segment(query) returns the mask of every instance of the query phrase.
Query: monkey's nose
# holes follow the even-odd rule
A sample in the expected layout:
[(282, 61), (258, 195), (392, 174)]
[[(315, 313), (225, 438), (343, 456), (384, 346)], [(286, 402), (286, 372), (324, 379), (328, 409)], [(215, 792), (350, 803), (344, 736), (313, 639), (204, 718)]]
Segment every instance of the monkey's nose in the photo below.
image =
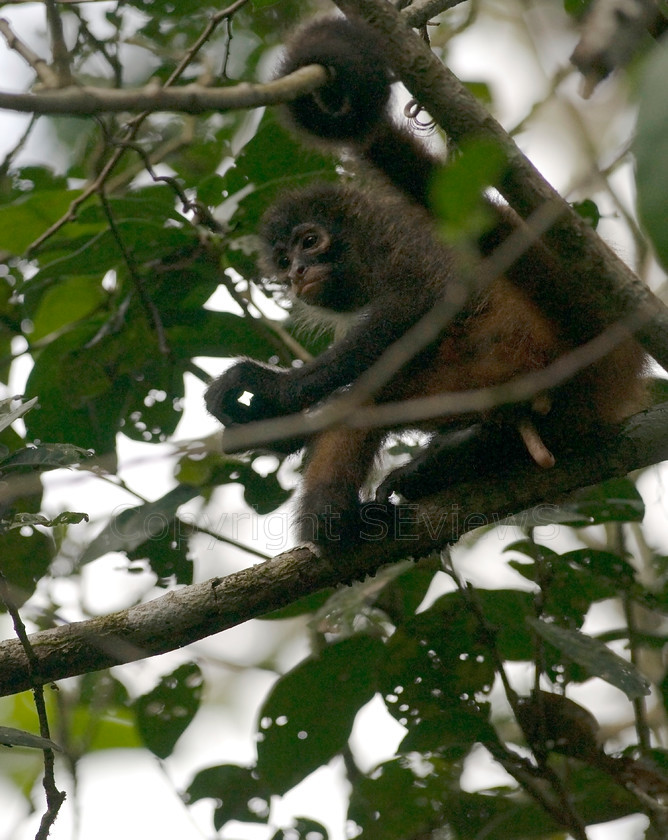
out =
[(288, 273), (288, 276), (291, 281), (299, 281), (304, 275), (306, 271), (306, 266), (303, 262), (299, 261), (294, 261), (292, 264)]

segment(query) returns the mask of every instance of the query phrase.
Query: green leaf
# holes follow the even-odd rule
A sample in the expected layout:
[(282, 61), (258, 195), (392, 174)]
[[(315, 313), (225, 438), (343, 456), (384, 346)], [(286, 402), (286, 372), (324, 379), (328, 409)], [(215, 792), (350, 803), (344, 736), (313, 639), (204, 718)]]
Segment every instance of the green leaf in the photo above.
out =
[(378, 672), (379, 687), (385, 699), (388, 710), (400, 723), (410, 729), (420, 720), (440, 716), (444, 711), (455, 716), (463, 708), (478, 714), (480, 707), (471, 699), (489, 691), (494, 681), (493, 655), (489, 645), (480, 630), (479, 622), (460, 593), (451, 593), (438, 599), (429, 609), (402, 623), (387, 642), (387, 653)]
[[(47, 573), (55, 552), (54, 539), (32, 528), (28, 534), (23, 529), (15, 528), (3, 533), (1, 539), (1, 549), (2, 553), (1, 568), (3, 573), (12, 586), (12, 593), (16, 606), (21, 606), (33, 593), (39, 580)], [(40, 496), (12, 500), (16, 509), (29, 511), (32, 507), (39, 511)], [(0, 613), (4, 611), (4, 604), (0, 601)]]
[(488, 740), (493, 732), (488, 721), (491, 707), (487, 703), (468, 707), (461, 705), (454, 714), (452, 708), (426, 719), (421, 719), (410, 729), (400, 745), (399, 751), (403, 753), (419, 752), (430, 753), (438, 752), (450, 761), (458, 761), (464, 759), (475, 742)]
[(0, 248), (16, 255), (22, 254), (30, 244), (49, 228), (53, 223), (66, 214), (72, 201), (77, 197), (78, 192), (66, 190), (41, 190), (26, 196), (22, 196), (10, 204), (0, 207)]
[(50, 519), (41, 514), (21, 513), (14, 514), (8, 526), (10, 529), (23, 527), (27, 525), (30, 526), (56, 527), (61, 525), (78, 524), (83, 521), (88, 522), (89, 518), (88, 514), (80, 512), (65, 511)]
[[(432, 755), (417, 755), (392, 760), (381, 765), (369, 776), (360, 775), (354, 782), (348, 817), (361, 827), (363, 840), (403, 840), (440, 834), (460, 840), (479, 840), (484, 837), (496, 840), (564, 840), (564, 827), (554, 821), (542, 806), (517, 789), (498, 788), (470, 794), (457, 788), (462, 766), (458, 762), (453, 764)], [(567, 795), (573, 804), (573, 808), (586, 825), (603, 823), (638, 811), (637, 798), (602, 773), (587, 767), (569, 767)]]
[(128, 559), (132, 561), (141, 560), (146, 560), (157, 577), (157, 585), (162, 587), (177, 585), (190, 585), (193, 580), (193, 562), (189, 550), (189, 538), (191, 534), (191, 529), (175, 519), (170, 522), (165, 519), (162, 530), (132, 550), (127, 550)]
[(137, 731), (135, 715), (130, 707), (127, 691), (120, 681), (114, 678), (109, 671), (101, 671), (82, 675), (77, 682), (79, 690), (74, 704), (75, 693), (69, 696), (68, 711), (68, 746), (74, 753), (81, 754), (110, 749), (134, 749), (143, 746)]
[[(401, 588), (396, 589), (393, 584), (415, 568), (411, 560), (389, 565), (381, 570), (374, 576), (363, 581), (355, 581), (352, 585), (336, 589), (314, 615), (311, 624), (315, 632), (320, 632), (331, 640), (352, 636), (361, 632), (382, 637), (388, 636), (388, 616), (383, 610), (383, 601), (387, 602), (388, 607), (402, 616), (403, 612), (400, 606)], [(385, 593), (389, 588), (394, 591)], [(425, 587), (421, 591), (424, 597)], [(422, 601), (421, 597), (415, 606)]]
[(418, 608), (424, 600), (437, 572), (441, 570), (441, 558), (437, 553), (429, 557), (422, 558), (418, 564), (411, 562), (399, 564), (395, 563), (391, 568), (396, 568), (395, 573), (388, 576), (387, 583), (378, 594), (376, 603), (379, 608), (384, 610), (395, 623), (400, 622), (414, 615)]
[(376, 768), (371, 776), (359, 778), (353, 789), (348, 817), (361, 827), (363, 840), (399, 840), (431, 836), (436, 829), (457, 840), (475, 840), (486, 836), (500, 840), (557, 840), (559, 828), (539, 805), (520, 795), (510, 798), (489, 792), (472, 794), (457, 791), (456, 782), (461, 772), (461, 764), (447, 762), (436, 755), (416, 756), (388, 761)]
[(220, 312), (202, 309), (198, 311), (180, 311), (176, 313), (170, 313), (163, 319), (166, 327), (170, 348), (180, 358), (190, 359), (194, 356), (233, 357), (242, 355), (265, 361), (276, 355), (279, 349), (279, 344), (273, 335), (261, 321), (227, 312)]
[(668, 99), (665, 86), (668, 75), (668, 43), (664, 40), (657, 43), (645, 63), (640, 86), (639, 108), (636, 133), (633, 147), (636, 159), (636, 177), (639, 212), (643, 223), (654, 245), (658, 258), (668, 270), (668, 228), (666, 221), (668, 210)]
[(301, 818), (297, 818), (288, 830), (280, 830), (274, 834), (271, 840), (327, 840), (329, 835), (326, 830), (321, 824), (309, 819)]
[[(63, 278), (58, 284), (46, 289), (40, 300), (39, 307), (33, 318), (33, 328), (29, 338), (34, 342), (88, 315), (103, 304), (107, 296), (100, 283), (100, 274), (96, 273), (94, 277), (78, 277)], [(99, 271), (103, 266), (98, 263), (96, 267)]]
[(23, 416), (39, 402), (36, 397), (22, 403), (16, 408), (11, 407), (15, 400), (11, 398), (0, 401), (0, 431), (2, 431), (11, 425), (17, 419)]
[(493, 216), (482, 195), (484, 189), (497, 183), (506, 165), (504, 153), (498, 145), (488, 140), (477, 139), (463, 145), (462, 154), (436, 173), (431, 186), (431, 205), (441, 223), (445, 238), (450, 241), (469, 241), (477, 237), (491, 226)]
[(558, 649), (566, 656), (580, 665), (590, 677), (599, 677), (624, 692), (630, 700), (649, 694), (650, 690), (649, 682), (644, 678), (633, 664), (615, 654), (603, 643), (574, 630), (565, 629), (554, 624), (527, 617), (527, 622), (541, 637)]
[(108, 346), (86, 348), (87, 343), (93, 339), (102, 324), (91, 321), (80, 325), (55, 340), (38, 355), (26, 386), (26, 392), (39, 398), (40, 409), (30, 413), (26, 419), (26, 427), (29, 435), (34, 439), (71, 443), (93, 449), (99, 454), (114, 452), (116, 436), (126, 404), (127, 393), (131, 383), (127, 376), (115, 376), (117, 350)]
[(115, 516), (85, 551), (80, 562), (87, 563), (111, 551), (132, 551), (150, 539), (159, 538), (172, 523), (179, 507), (197, 496), (199, 491), (195, 488), (184, 484), (179, 485), (157, 500), (138, 506), (130, 507)]
[(568, 501), (561, 506), (568, 513), (580, 518), (579, 522), (584, 525), (591, 524), (601, 524), (607, 522), (639, 522), (643, 519), (645, 510), (643, 501), (633, 482), (628, 478), (610, 479), (595, 486), (582, 489), (570, 495)]
[(19, 746), (39, 749), (41, 750), (50, 749), (58, 751), (62, 751), (61, 747), (51, 740), (38, 736), (26, 731), (10, 727), (0, 726), (0, 744), (11, 747), (15, 746)]
[(504, 659), (515, 661), (531, 660), (535, 653), (530, 634), (525, 627), (525, 617), (535, 614), (534, 594), (510, 589), (506, 590), (497, 590), (477, 589), (474, 597), (478, 599), (482, 610), (494, 636), (494, 643), (500, 656)]
[(177, 476), (179, 480), (202, 487), (217, 487), (230, 483), (237, 483), (243, 485), (245, 502), (258, 514), (270, 513), (290, 498), (292, 491), (284, 489), (278, 479), (277, 473), (280, 466), (280, 459), (276, 464), (276, 468), (263, 476), (252, 467), (257, 458), (252, 456), (229, 456), (211, 453), (201, 459), (193, 459), (187, 455), (181, 460)]
[(241, 201), (235, 219), (246, 233), (256, 233), (259, 216), (281, 190), (294, 187), (315, 179), (332, 179), (337, 176), (333, 159), (300, 145), (280, 124), (273, 113), (267, 111), (257, 132), (236, 159), (234, 167), (226, 173), (227, 190), (231, 196), (240, 191), (253, 188)]
[(14, 469), (29, 467), (44, 470), (56, 469), (80, 463), (93, 456), (92, 452), (70, 444), (62, 443), (40, 443), (25, 447), (0, 460), (0, 473), (5, 473)]
[(559, 556), (555, 551), (532, 540), (527, 539), (516, 541), (510, 544), (503, 549), (504, 553), (512, 551), (521, 553), (535, 561), (540, 561), (551, 560)]
[(117, 431), (145, 442), (163, 441), (175, 428), (182, 415), (180, 405), (184, 392), (184, 363), (160, 352), (155, 331), (147, 329), (144, 312), (139, 310), (139, 304), (128, 299), (129, 306), (107, 320), (94, 319), (77, 325), (39, 351), (27, 384), (27, 391), (40, 397), (40, 410), (32, 412), (25, 421), (29, 434), (36, 439), (73, 443), (93, 449), (99, 454), (114, 452)]
[(190, 724), (199, 707), (203, 688), (203, 678), (199, 667), (193, 662), (181, 666), (170, 674), (163, 677), (154, 689), (138, 698), (133, 705), (136, 716), (138, 729), (144, 743), (154, 754), (163, 759), (171, 754), (178, 739)]
[(563, 0), (563, 4), (566, 12), (570, 15), (580, 20), (583, 16), (591, 4), (592, 0)]
[(465, 86), (479, 101), (487, 106), (492, 106), (494, 102), (494, 99), (491, 86), (487, 82), (479, 80), (462, 80)]
[(635, 572), (631, 564), (618, 555), (611, 552), (585, 548), (565, 553), (561, 556), (563, 561), (571, 565), (581, 573), (593, 575), (614, 585), (616, 592), (623, 591), (628, 592), (635, 582)]
[(538, 565), (510, 561), (509, 565), (529, 580), (535, 582), (540, 579), (543, 592), (543, 613), (552, 616), (560, 623), (581, 625), (592, 603), (616, 596), (621, 592), (631, 593), (637, 590), (633, 568), (624, 560), (613, 553), (588, 549), (582, 549), (560, 555), (527, 539), (511, 544), (503, 551), (519, 551), (537, 561)]
[(261, 778), (274, 793), (284, 793), (317, 768), (325, 764), (345, 747), (357, 711), (372, 698), (375, 690), (375, 669), (384, 651), (383, 643), (371, 637), (357, 636), (326, 647), (315, 657), (307, 659), (280, 679), (273, 687), (260, 712), (257, 770)]
[(234, 765), (219, 765), (203, 769), (197, 773), (186, 792), (188, 803), (208, 798), (218, 801), (214, 814), (214, 826), (217, 832), (230, 820), (238, 820), (243, 822), (266, 823), (269, 813), (269, 803), (271, 791), (258, 776), (255, 770)]
[(595, 202), (590, 199), (586, 199), (579, 202), (573, 202), (571, 205), (581, 218), (588, 222), (591, 227), (595, 230), (598, 226), (601, 216), (601, 214)]
[(285, 607), (266, 614), (261, 617), (260, 621), (270, 621), (288, 619), (317, 612), (323, 607), (336, 590), (330, 589), (326, 589), (302, 597)]

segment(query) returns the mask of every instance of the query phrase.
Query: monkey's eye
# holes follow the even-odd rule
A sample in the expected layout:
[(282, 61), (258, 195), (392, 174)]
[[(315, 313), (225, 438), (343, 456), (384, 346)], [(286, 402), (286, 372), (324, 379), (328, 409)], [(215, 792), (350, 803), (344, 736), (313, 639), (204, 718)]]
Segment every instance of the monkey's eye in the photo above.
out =
[(282, 271), (286, 271), (290, 265), (290, 260), (286, 254), (282, 254), (275, 257), (275, 263), (277, 268)]
[(319, 241), (319, 236), (315, 233), (308, 233), (303, 236), (302, 242), (302, 249), (307, 250), (313, 248), (317, 245)]

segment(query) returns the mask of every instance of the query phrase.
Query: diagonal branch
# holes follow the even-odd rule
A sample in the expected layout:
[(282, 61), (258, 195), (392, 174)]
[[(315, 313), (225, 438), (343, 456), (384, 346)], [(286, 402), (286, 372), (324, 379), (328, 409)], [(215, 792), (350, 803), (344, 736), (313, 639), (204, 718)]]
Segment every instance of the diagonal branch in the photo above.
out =
[(504, 153), (507, 164), (506, 174), (496, 186), (511, 206), (525, 219), (545, 204), (560, 208), (557, 220), (543, 237), (559, 259), (563, 274), (569, 282), (543, 292), (540, 305), (552, 319), (571, 330), (575, 327), (582, 342), (641, 307), (648, 306), (655, 311), (651, 321), (638, 331), (637, 338), (643, 346), (664, 368), (668, 369), (668, 309), (611, 250), (595, 232), (558, 194), (524, 155), (504, 129), (464, 86), (455, 75), (438, 60), (420, 37), (408, 28), (393, 5), (382, 0), (335, 0), (344, 13), (363, 17), (383, 35), (389, 61), (407, 87), (455, 143), (483, 137), (493, 140)]
[[(483, 524), (497, 523), (509, 516), (546, 503), (577, 488), (621, 475), (668, 458), (668, 440), (665, 430), (668, 419), (668, 403), (628, 419), (621, 434), (588, 455), (565, 460), (549, 471), (527, 464), (516, 465), (494, 480), (489, 476), (476, 476), (416, 505), (404, 506), (393, 540), (384, 536), (364, 544), (352, 555), (334, 561), (314, 555), (308, 547), (301, 547), (225, 578), (217, 578), (177, 590), (149, 602), (109, 615), (32, 634), (30, 641), (41, 681), (52, 681), (167, 652), (294, 602), (302, 596), (375, 573), (381, 566), (408, 556), (419, 557), (455, 541), (464, 533)], [(28, 664), (22, 643), (13, 639), (0, 644), (0, 695), (12, 694), (31, 687)], [(545, 524), (540, 510), (527, 513), (525, 525)]]
[(0, 32), (5, 39), (8, 47), (22, 57), (32, 68), (42, 83), (48, 87), (57, 87), (58, 79), (55, 73), (45, 60), (36, 53), (17, 36), (6, 19), (0, 17)]

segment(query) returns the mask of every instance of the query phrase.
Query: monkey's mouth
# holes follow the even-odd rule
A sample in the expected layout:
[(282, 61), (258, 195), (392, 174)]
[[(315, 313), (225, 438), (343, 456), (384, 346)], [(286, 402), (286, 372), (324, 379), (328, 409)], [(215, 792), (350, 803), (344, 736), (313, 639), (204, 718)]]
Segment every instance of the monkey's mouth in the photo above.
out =
[(321, 289), (328, 273), (325, 266), (311, 266), (306, 271), (302, 277), (292, 283), (291, 289), (294, 296), (307, 303), (317, 303), (321, 296)]

